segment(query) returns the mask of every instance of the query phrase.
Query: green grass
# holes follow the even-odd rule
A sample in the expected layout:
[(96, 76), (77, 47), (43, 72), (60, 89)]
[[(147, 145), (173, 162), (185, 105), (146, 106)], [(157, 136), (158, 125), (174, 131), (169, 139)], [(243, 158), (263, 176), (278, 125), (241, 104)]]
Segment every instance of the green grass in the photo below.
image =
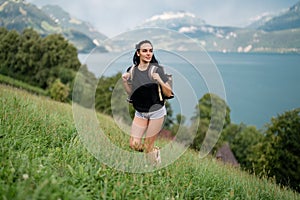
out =
[(47, 91), (44, 90), (38, 87), (35, 87), (24, 82), (11, 78), (11, 77), (0, 74), (0, 83), (9, 85), (26, 90), (32, 93), (45, 96), (47, 95)]
[[(300, 195), (285, 188), (281, 188), (266, 179), (260, 179), (232, 167), (224, 165), (210, 157), (200, 159), (197, 153), (191, 150), (186, 151), (179, 159), (169, 166), (150, 173), (127, 173), (110, 168), (101, 163), (88, 152), (80, 140), (73, 120), (72, 107), (68, 104), (64, 104), (52, 101), (44, 97), (39, 97), (11, 87), (0, 85), (0, 157), (1, 161), (0, 172), (0, 199), (56, 199), (183, 199), (300, 199)], [(104, 131), (110, 138), (124, 149), (128, 148), (128, 136), (119, 136), (122, 132), (110, 117), (98, 114), (99, 120)]]

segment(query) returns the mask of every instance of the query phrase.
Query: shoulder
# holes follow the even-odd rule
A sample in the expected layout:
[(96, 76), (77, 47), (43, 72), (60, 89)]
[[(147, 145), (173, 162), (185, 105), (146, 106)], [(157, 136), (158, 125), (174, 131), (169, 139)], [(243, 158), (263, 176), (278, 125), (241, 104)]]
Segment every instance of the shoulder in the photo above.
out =
[(130, 72), (131, 69), (134, 69), (132, 68), (136, 66), (134, 64), (128, 67), (127, 68), (126, 72)]
[(155, 71), (160, 74), (164, 74), (164, 67), (161, 65), (156, 64), (156, 65), (153, 66), (157, 69)]

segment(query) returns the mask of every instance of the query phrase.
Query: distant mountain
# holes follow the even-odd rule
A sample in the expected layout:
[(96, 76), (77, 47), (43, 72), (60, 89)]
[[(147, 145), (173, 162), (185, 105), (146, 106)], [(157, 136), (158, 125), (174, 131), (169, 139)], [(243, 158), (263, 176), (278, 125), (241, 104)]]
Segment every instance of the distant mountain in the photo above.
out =
[(274, 14), (264, 13), (262, 15), (254, 17), (252, 20), (252, 23), (251, 24), (246, 26), (246, 28), (253, 29), (257, 29), (262, 26), (267, 22), (271, 20), (274, 16), (275, 18)]
[(196, 26), (205, 25), (205, 21), (198, 17), (192, 13), (187, 12), (183, 11), (178, 11), (180, 12), (165, 12), (159, 15), (156, 15), (145, 21), (141, 26), (157, 26), (164, 27), (172, 29), (175, 29), (180, 27), (189, 26)]
[[(14, 29), (21, 32), (26, 28), (32, 28), (40, 34), (44, 36), (55, 33), (59, 33), (66, 37), (69, 41), (75, 45), (79, 52), (88, 52), (97, 46), (100, 42), (106, 38), (105, 36), (97, 32), (88, 24), (79, 20), (76, 20), (72, 18), (65, 12), (60, 8), (55, 6), (47, 6), (43, 9), (39, 9), (38, 7), (33, 4), (28, 3), (22, 0), (0, 0), (0, 26), (5, 27), (10, 30)], [(103, 47), (103, 48), (99, 47), (100, 50), (105, 51), (107, 50)], [(54, 12), (55, 8), (58, 11)]]
[(50, 32), (61, 32), (62, 30), (50, 17), (35, 6), (35, 5), (27, 3), (24, 1), (18, 1), (10, 0), (6, 1), (0, 0), (0, 25), (5, 27), (9, 29), (14, 29), (21, 32), (24, 28), (31, 27), (38, 31), (40, 34), (44, 35)]
[[(297, 4), (291, 7), (287, 12), (281, 13), (275, 16), (266, 15), (261, 18), (250, 26), (244, 28), (234, 27), (222, 27), (206, 24), (204, 20), (191, 13), (181, 11), (179, 12), (165, 12), (160, 15), (156, 15), (150, 18), (137, 28), (147, 28), (156, 27), (173, 30), (186, 35), (198, 41), (207, 51), (228, 52), (296, 52), (300, 53), (300, 42), (299, 37), (300, 33), (299, 12), (299, 2)], [(175, 50), (182, 50), (184, 45), (180, 45), (184, 42), (176, 40), (173, 44), (162, 35), (160, 42), (165, 44), (164, 46), (175, 48)]]
[(300, 1), (291, 7), (285, 12), (277, 16), (276, 16), (269, 20), (261, 26), (258, 29), (266, 31), (276, 31), (292, 29), (296, 29), (300, 28)]
[[(165, 12), (161, 14), (153, 16), (136, 28), (161, 28), (183, 34), (200, 43), (206, 51), (227, 52), (282, 52), (280, 53), (293, 52), (300, 53), (300, 2), (290, 7), (287, 11), (273, 15), (265, 15), (260, 18), (249, 26), (244, 28), (238, 27), (223, 27), (207, 24), (204, 20), (192, 13), (183, 11), (173, 12)], [(130, 45), (134, 44), (139, 36), (140, 32), (135, 34), (117, 39), (119, 41), (105, 40), (108, 38), (96, 30), (91, 24), (74, 18), (58, 6), (49, 5), (45, 6), (40, 9), (34, 5), (21, 0), (0, 0), (0, 26), (21, 31), (27, 27), (32, 27), (42, 35), (47, 35), (53, 33), (60, 33), (76, 46), (79, 52), (89, 52), (98, 45), (99, 52), (116, 51), (121, 51)], [(149, 37), (152, 38), (151, 34), (156, 36), (155, 40), (159, 42), (161, 47), (165, 47), (171, 50), (177, 50), (182, 51), (193, 50), (193, 47), (189, 46), (179, 37), (171, 38), (167, 35), (160, 34), (161, 29), (153, 30), (148, 29)]]
[(93, 39), (97, 44), (98, 41), (98, 43), (108, 38), (104, 35), (97, 31), (90, 23), (79, 20), (70, 16), (70, 14), (65, 11), (60, 7), (56, 5), (46, 5), (41, 8), (41, 10), (49, 16), (54, 21), (61, 27), (66, 30), (75, 30), (81, 32), (85, 34), (89, 37)]
[(198, 17), (194, 14), (188, 12), (180, 11), (178, 12), (165, 12), (160, 15), (156, 15), (147, 20), (142, 24), (138, 27), (157, 27), (170, 29), (187, 35), (194, 38), (203, 38), (211, 36), (218, 37), (225, 37), (233, 31), (237, 30), (240, 28), (228, 27), (219, 27), (206, 24), (204, 20)]

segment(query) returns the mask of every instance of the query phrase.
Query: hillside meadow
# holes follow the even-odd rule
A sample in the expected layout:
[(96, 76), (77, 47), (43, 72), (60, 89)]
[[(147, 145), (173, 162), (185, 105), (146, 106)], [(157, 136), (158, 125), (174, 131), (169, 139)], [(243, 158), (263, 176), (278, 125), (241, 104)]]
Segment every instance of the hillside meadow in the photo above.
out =
[[(71, 105), (53, 101), (45, 97), (33, 95), (27, 92), (7, 86), (0, 85), (0, 157), (1, 161), (0, 172), (0, 199), (28, 199), (32, 200), (39, 199), (55, 200), (72, 199), (281, 199), (300, 199), (300, 195), (286, 188), (279, 187), (270, 180), (261, 179), (233, 167), (225, 165), (208, 156), (201, 160), (197, 152), (188, 149), (178, 160), (164, 168), (147, 173), (130, 173), (116, 170), (101, 163), (85, 148), (78, 135), (73, 118)], [(118, 127), (112, 118), (98, 113), (97, 116), (105, 132), (114, 143), (129, 151), (128, 144), (128, 136), (122, 136), (123, 132)]]

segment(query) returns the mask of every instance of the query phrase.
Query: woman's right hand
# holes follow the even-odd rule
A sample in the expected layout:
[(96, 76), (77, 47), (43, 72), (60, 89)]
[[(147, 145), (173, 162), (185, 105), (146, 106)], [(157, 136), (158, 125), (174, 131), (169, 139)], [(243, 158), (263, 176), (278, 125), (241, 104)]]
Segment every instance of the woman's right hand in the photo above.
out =
[(122, 74), (123, 85), (128, 95), (130, 95), (132, 91), (131, 83), (128, 82), (128, 81), (130, 78), (131, 74), (128, 72), (124, 72), (126, 73)]
[(124, 82), (129, 80), (130, 76), (130, 73), (129, 72), (125, 72), (122, 76), (122, 79)]

